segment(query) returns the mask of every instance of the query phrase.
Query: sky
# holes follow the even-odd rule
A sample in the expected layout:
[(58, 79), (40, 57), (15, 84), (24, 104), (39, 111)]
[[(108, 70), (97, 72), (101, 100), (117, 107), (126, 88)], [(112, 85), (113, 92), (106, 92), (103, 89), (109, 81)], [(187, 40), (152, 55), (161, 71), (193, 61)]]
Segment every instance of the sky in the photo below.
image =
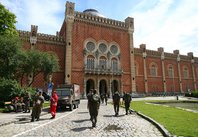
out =
[[(134, 31), (134, 47), (139, 48), (139, 44), (146, 44), (146, 48), (150, 50), (156, 50), (160, 47), (163, 47), (165, 52), (171, 53), (175, 50), (179, 50), (181, 55), (186, 55), (190, 52), (193, 52), (194, 56), (198, 57), (198, 0), (68, 0), (75, 3), (75, 11), (82, 12), (87, 9), (96, 9), (101, 14), (108, 18), (120, 21), (124, 21), (127, 17), (133, 17), (135, 30)], [(31, 25), (38, 25), (38, 32), (41, 33), (56, 35), (56, 32), (59, 31), (64, 20), (64, 16), (66, 0), (0, 0), (0, 3), (4, 5), (8, 9), (17, 16), (16, 21), (17, 19), (16, 28), (19, 30), (31, 31)]]

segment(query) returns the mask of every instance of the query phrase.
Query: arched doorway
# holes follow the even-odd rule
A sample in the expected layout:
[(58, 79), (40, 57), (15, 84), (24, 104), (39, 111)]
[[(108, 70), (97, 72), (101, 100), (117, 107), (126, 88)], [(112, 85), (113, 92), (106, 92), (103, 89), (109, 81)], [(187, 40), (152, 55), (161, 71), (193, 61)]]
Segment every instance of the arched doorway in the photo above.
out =
[(94, 84), (94, 80), (90, 79), (88, 81), (87, 79), (86, 86), (86, 95), (89, 93), (90, 89), (95, 89)]
[(118, 81), (117, 80), (113, 80), (112, 83), (112, 88), (111, 86), (112, 89), (111, 90), (113, 95), (116, 91), (119, 91), (120, 93), (118, 86)]
[(101, 80), (99, 86), (99, 94), (102, 94), (107, 93), (107, 85), (105, 80)]

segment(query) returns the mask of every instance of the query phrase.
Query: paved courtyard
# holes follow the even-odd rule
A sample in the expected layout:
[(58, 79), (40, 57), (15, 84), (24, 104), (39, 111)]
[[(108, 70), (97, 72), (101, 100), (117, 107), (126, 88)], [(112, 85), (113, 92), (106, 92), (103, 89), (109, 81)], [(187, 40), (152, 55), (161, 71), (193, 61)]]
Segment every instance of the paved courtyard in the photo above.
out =
[(98, 137), (112, 137), (114, 136), (127, 137), (131, 136), (136, 137), (161, 137), (163, 136), (156, 127), (144, 119), (140, 117), (134, 113), (133, 114), (125, 115), (125, 111), (121, 107), (120, 112), (118, 117), (115, 117), (114, 114), (113, 106), (110, 104), (107, 105), (101, 104), (98, 118), (98, 122), (96, 128), (92, 128), (91, 120), (90, 122), (89, 118), (90, 118), (87, 108), (87, 100), (82, 100), (79, 108), (71, 112), (70, 111), (62, 112), (58, 112), (56, 119), (50, 120), (51, 115), (46, 113), (45, 115), (41, 116), (41, 120), (36, 122), (30, 122), (30, 114), (18, 114), (18, 118), (21, 119), (15, 122), (7, 125), (0, 126), (1, 137), (11, 137), (9, 136), (18, 137), (42, 137), (40, 136), (47, 137), (81, 137), (88, 136), (93, 137), (91, 136)]

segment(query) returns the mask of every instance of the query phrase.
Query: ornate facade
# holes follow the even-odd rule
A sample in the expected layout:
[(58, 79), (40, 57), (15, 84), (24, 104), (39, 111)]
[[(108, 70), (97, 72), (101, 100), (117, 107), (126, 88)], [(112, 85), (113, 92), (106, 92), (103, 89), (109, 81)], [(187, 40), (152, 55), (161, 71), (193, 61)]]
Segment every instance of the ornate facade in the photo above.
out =
[[(65, 83), (75, 83), (80, 84), (82, 95), (86, 95), (89, 90), (93, 88), (97, 89), (99, 93), (106, 92), (110, 95), (117, 90), (123, 92), (151, 93), (156, 92), (184, 92), (190, 89), (193, 90), (197, 90), (198, 82), (198, 58), (193, 56), (192, 51), (186, 56), (180, 55), (178, 50), (176, 50), (172, 53), (168, 53), (164, 52), (163, 48), (158, 48), (158, 51), (147, 50), (145, 44), (141, 44), (139, 48), (134, 48), (133, 41), (134, 23), (134, 19), (129, 17), (123, 22), (107, 18), (101, 15), (95, 10), (91, 9), (80, 12), (75, 11), (75, 4), (67, 1), (66, 5), (65, 18), (61, 28), (60, 32), (57, 32), (56, 36), (52, 35), (42, 34), (37, 32), (38, 28), (37, 26), (31, 26), (31, 32), (19, 31), (21, 37), (24, 42), (24, 48), (29, 49), (34, 48), (43, 51), (53, 51), (58, 55), (61, 68), (59, 72), (54, 73), (52, 78), (55, 85)], [(42, 87), (42, 76), (38, 76), (33, 84), (35, 87)]]

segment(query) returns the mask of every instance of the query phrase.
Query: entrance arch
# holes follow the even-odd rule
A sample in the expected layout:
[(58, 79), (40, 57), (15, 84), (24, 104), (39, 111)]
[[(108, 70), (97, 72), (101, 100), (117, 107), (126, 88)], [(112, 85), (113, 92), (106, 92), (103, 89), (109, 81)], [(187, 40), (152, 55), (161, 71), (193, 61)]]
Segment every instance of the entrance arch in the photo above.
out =
[(90, 79), (88, 81), (87, 79), (86, 86), (86, 95), (89, 93), (90, 89), (95, 89), (94, 82), (94, 80)]
[(105, 80), (100, 80), (99, 87), (99, 94), (102, 94), (107, 93), (107, 84)]

